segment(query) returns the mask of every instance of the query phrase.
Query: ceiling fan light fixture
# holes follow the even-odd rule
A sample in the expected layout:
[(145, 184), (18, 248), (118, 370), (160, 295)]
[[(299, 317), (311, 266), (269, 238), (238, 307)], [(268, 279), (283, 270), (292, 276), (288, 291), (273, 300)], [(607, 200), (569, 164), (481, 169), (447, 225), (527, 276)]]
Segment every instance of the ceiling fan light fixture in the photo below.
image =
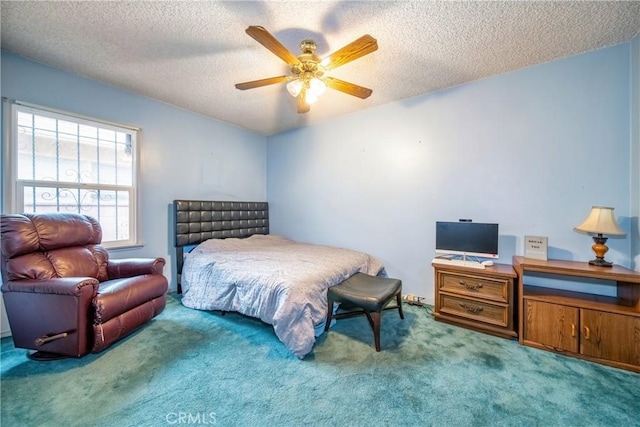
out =
[(309, 83), (310, 89), (311, 93), (312, 92), (317, 96), (318, 96), (324, 93), (326, 89), (326, 84), (321, 80), (317, 78), (312, 78)]
[(327, 87), (363, 99), (369, 98), (373, 90), (349, 82), (325, 75), (325, 72), (336, 68), (377, 50), (378, 48), (376, 39), (366, 34), (341, 48), (323, 59), (314, 53), (317, 45), (312, 40), (306, 39), (302, 41), (300, 47), (302, 52), (299, 56), (294, 55), (262, 26), (250, 26), (244, 31), (250, 36), (281, 59), (291, 67), (291, 75), (284, 75), (235, 84), (236, 89), (245, 90), (285, 82), (288, 92), (297, 99), (297, 111), (302, 114), (310, 111), (309, 105), (317, 101), (319, 96), (323, 93)]
[(307, 104), (313, 104), (318, 101), (318, 96), (311, 90), (307, 90), (305, 96), (305, 100)]
[(295, 79), (286, 84), (287, 89), (291, 96), (296, 97), (299, 95), (302, 90), (303, 86), (303, 82), (299, 79)]

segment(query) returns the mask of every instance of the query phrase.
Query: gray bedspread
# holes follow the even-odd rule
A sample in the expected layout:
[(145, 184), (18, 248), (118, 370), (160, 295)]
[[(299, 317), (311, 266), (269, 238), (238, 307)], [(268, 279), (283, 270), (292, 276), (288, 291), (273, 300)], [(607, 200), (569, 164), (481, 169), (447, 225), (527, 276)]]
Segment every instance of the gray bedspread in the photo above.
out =
[(192, 309), (235, 311), (261, 320), (272, 325), (277, 336), (297, 357), (302, 358), (311, 351), (315, 341), (314, 326), (325, 322), (327, 306), (326, 290), (358, 272), (376, 275), (383, 271), (383, 265), (376, 259), (364, 253), (341, 248), (300, 243), (275, 235), (256, 235), (243, 239), (212, 239), (199, 244), (186, 258), (182, 273), (183, 305)]

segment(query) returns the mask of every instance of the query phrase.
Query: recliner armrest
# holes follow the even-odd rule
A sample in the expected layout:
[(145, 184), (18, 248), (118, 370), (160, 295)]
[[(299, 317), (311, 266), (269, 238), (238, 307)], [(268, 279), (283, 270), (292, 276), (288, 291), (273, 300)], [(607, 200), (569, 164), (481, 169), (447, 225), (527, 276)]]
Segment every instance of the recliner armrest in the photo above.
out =
[(37, 280), (30, 279), (12, 280), (3, 283), (1, 289), (3, 293), (13, 292), (34, 293), (80, 296), (84, 287), (89, 286), (93, 287), (92, 295), (96, 296), (99, 286), (99, 280), (89, 277), (67, 277), (65, 278), (56, 278)]
[(163, 270), (166, 262), (164, 258), (159, 257), (157, 258), (139, 258), (117, 259), (111, 259), (108, 261), (107, 270), (109, 279), (115, 279), (132, 277), (147, 274), (163, 274)]
[(91, 305), (98, 292), (99, 282), (95, 277), (68, 277), (37, 280), (31, 279), (10, 280), (2, 285), (3, 298), (15, 347), (37, 350), (43, 352), (78, 357), (89, 352), (93, 343)]

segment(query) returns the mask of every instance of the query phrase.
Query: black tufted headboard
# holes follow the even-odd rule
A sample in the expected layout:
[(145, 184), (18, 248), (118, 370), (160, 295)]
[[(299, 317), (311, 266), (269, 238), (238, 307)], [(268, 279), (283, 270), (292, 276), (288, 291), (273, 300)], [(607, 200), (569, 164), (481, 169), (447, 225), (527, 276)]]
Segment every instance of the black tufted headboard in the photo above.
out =
[(238, 238), (248, 237), (254, 234), (269, 234), (268, 202), (199, 201), (195, 200), (174, 200), (175, 224), (175, 236), (177, 279), (177, 291), (181, 294), (181, 274), (184, 261), (184, 247), (196, 245), (208, 239), (216, 239), (233, 237)]

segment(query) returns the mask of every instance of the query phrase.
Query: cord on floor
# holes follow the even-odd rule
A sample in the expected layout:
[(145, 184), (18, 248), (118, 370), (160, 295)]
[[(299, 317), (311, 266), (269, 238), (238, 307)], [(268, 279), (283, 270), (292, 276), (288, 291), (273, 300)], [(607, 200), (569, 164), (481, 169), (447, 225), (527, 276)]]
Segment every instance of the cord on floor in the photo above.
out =
[(433, 312), (434, 307), (425, 303), (422, 302), (423, 297), (412, 297), (417, 299), (415, 300), (405, 298), (402, 303), (407, 304), (416, 307), (420, 309), (424, 309), (427, 313), (428, 314), (432, 314)]

